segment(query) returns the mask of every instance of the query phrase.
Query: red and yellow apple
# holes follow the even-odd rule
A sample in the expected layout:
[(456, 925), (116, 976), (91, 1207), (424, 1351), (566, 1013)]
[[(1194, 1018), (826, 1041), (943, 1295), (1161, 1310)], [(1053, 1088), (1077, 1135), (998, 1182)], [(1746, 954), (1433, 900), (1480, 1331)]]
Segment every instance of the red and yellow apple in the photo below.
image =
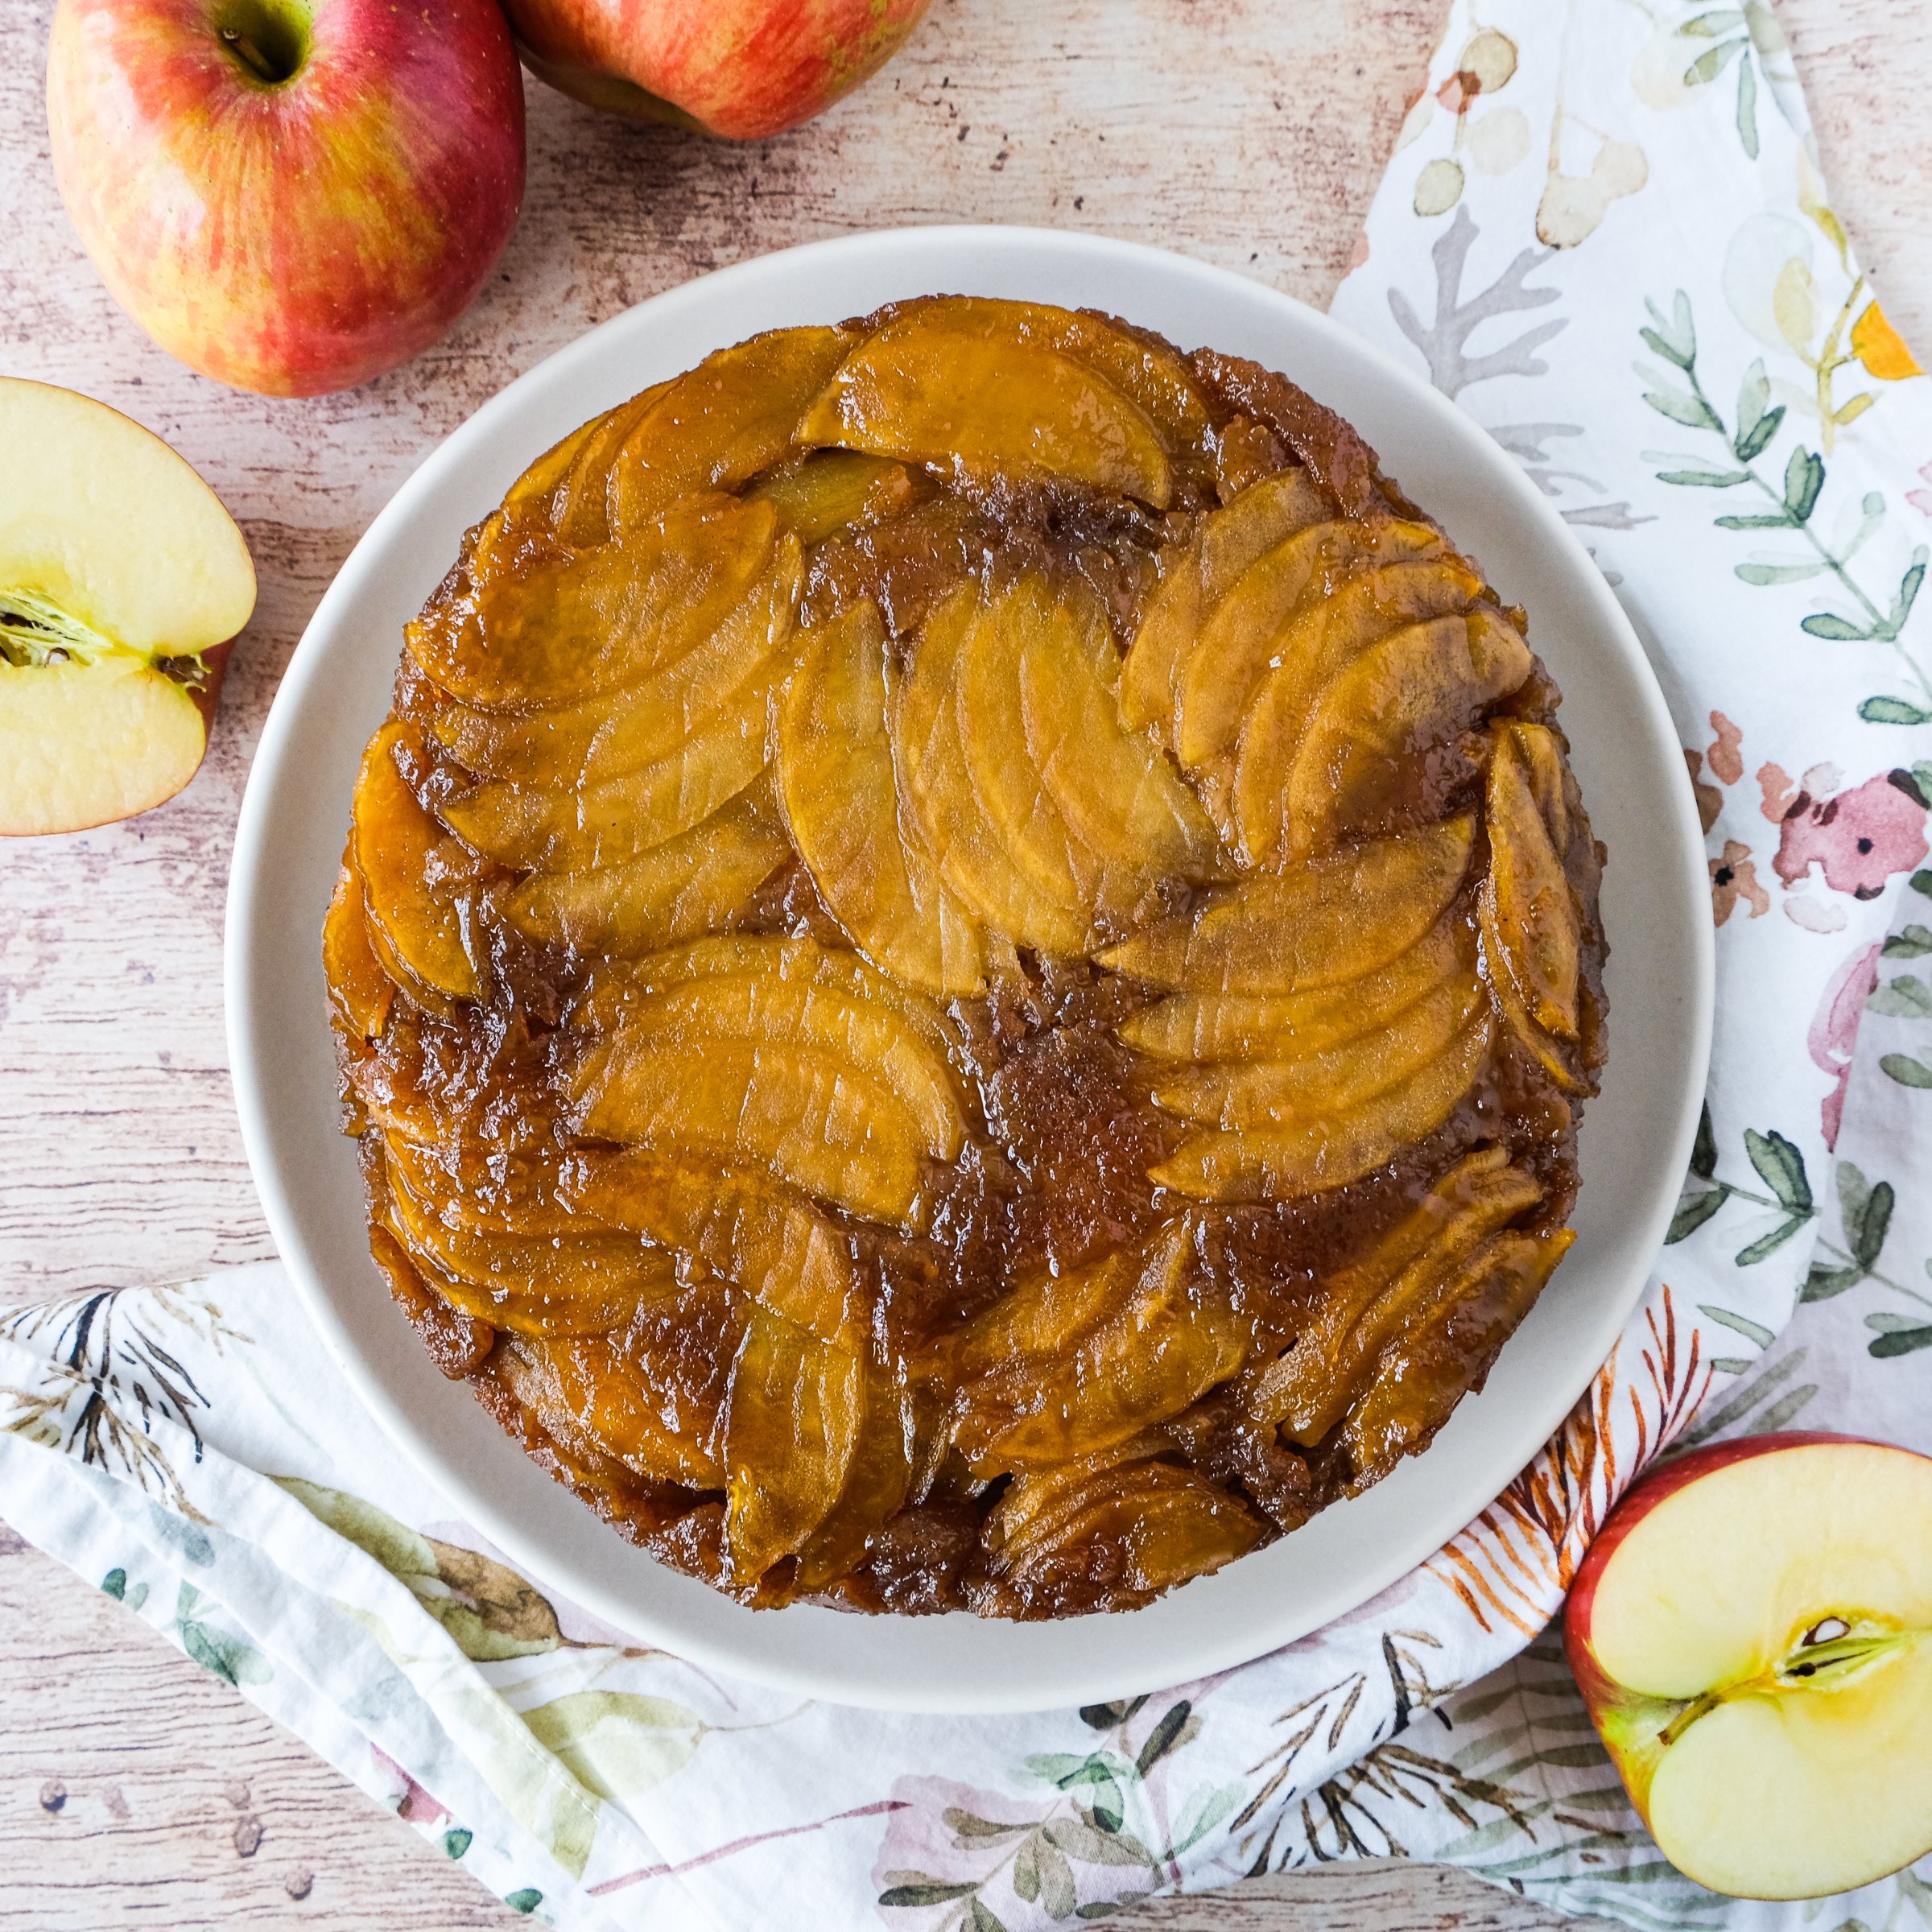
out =
[(736, 138), (756, 138), (784, 131), (815, 116), (867, 79), (890, 59), (919, 23), (930, 0), (504, 0), (524, 61), (540, 79), (591, 105)]
[(179, 792), (200, 765), (232, 639), (247, 621), (255, 601), (255, 576), (244, 538), (217, 498), (190, 465), (163, 442), (118, 411), (70, 390), (20, 379), (0, 378), (0, 836), (80, 830), (147, 810)]
[(496, 0), (447, 0), (405, 6), (388, 0), (60, 0), (52, 25), (47, 79), (49, 129), (56, 181), (82, 241), (112, 295), (161, 346), (192, 367), (234, 386), (281, 395), (313, 394), (365, 382), (439, 339), (478, 291), (514, 228), (524, 182), (524, 103), (514, 48)]
[(1639, 1812), (1669, 1861), (1699, 1885), (1735, 1896), (1786, 1900), (1830, 1895), (1876, 1880), (1932, 1851), (1932, 1457), (1848, 1437), (1792, 1432), (1730, 1442), (1667, 1463), (1635, 1486), (1613, 1512), (1581, 1566), (1565, 1613), (1567, 1654), (1595, 1724)]

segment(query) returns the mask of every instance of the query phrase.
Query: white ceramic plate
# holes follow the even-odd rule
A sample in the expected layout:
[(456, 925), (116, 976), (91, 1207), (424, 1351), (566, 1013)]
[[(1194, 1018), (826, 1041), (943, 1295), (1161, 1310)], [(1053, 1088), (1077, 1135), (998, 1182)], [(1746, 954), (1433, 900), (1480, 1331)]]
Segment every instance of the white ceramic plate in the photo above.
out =
[[(602, 326), (510, 385), (432, 453), (374, 522), (323, 599), (279, 687), (240, 813), (227, 919), (226, 993), (233, 1075), (246, 1148), (274, 1237), (312, 1315), (369, 1410), (476, 1526), (532, 1575), (617, 1626), (707, 1666), (850, 1703), (938, 1711), (1042, 1709), (1148, 1691), (1253, 1658), (1364, 1603), (1472, 1518), (1538, 1450), (1606, 1356), (1654, 1261), (1685, 1170), (1706, 1070), (1713, 974), (1704, 853), (1674, 729), (1637, 638), (1579, 542), (1514, 464), (1441, 395), (1323, 316), (1238, 275), (1141, 246), (1038, 230), (950, 228), (861, 234), (748, 262), (666, 293)], [(341, 1129), (318, 944), (363, 743), (386, 713), (402, 629), (456, 556), (460, 537), (535, 456), (584, 419), (760, 329), (854, 316), (892, 299), (939, 291), (1037, 299), (1115, 312), (1190, 348), (1205, 344), (1277, 368), (1356, 423), (1393, 475), (1530, 614), (1531, 638), (1567, 695), (1562, 715), (1588, 811), (1610, 853), (1602, 908), (1610, 940), (1611, 1064), (1583, 1130), (1577, 1245), (1488, 1379), (1427, 1450), (1361, 1499), (1329, 1509), (1305, 1529), (1138, 1612), (1044, 1624), (857, 1616), (804, 1606), (753, 1613), (630, 1546), (514, 1447), (462, 1386), (443, 1380), (394, 1307), (369, 1259), (356, 1162)]]

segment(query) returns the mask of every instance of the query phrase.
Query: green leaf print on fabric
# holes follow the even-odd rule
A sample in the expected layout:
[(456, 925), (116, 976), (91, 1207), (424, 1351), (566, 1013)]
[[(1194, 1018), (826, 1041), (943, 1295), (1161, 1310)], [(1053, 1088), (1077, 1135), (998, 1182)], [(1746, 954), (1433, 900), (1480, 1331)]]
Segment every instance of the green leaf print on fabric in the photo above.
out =
[(1744, 1136), (1746, 1154), (1757, 1174), (1771, 1191), (1769, 1195), (1718, 1175), (1716, 1152), (1707, 1104), (1703, 1112), (1690, 1173), (1666, 1238), (1666, 1245), (1680, 1243), (1715, 1217), (1728, 1202), (1740, 1201), (1781, 1212), (1782, 1219), (1769, 1231), (1752, 1240), (1734, 1257), (1738, 1266), (1753, 1266), (1779, 1249), (1816, 1216), (1817, 1212), (1802, 1151), (1782, 1133), (1747, 1129)]
[(276, 1479), (281, 1487), (330, 1529), (360, 1548), (409, 1588), (425, 1610), (441, 1624), (466, 1657), (476, 1661), (494, 1661), (554, 1650), (564, 1641), (549, 1601), (516, 1572), (489, 1558), (420, 1534), (360, 1497), (293, 1478)]
[(171, 1629), (179, 1637), (188, 1656), (233, 1686), (268, 1682), (273, 1675), (273, 1668), (262, 1653), (242, 1640), (221, 1631), (196, 1615), (203, 1596), (192, 1584), (181, 1583)]
[[(1842, 1244), (1820, 1238), (1818, 1259), (1814, 1261), (1799, 1296), (1802, 1302), (1831, 1300), (1868, 1282), (1914, 1306), (1909, 1312), (1875, 1311), (1864, 1317), (1866, 1327), (1875, 1333), (1867, 1352), (1880, 1361), (1909, 1354), (1932, 1344), (1932, 1296), (1880, 1270), (1897, 1203), (1896, 1191), (1889, 1181), (1871, 1182), (1854, 1163), (1839, 1162), (1835, 1176), (1843, 1239)], [(1932, 1260), (1926, 1261), (1925, 1272), (1932, 1276)]]
[(149, 1587), (144, 1581), (130, 1587), (126, 1570), (118, 1566), (108, 1571), (102, 1579), (101, 1587), (104, 1593), (118, 1600), (124, 1602), (130, 1609), (138, 1612), (145, 1603), (149, 1594)]
[(533, 1887), (525, 1887), (512, 1892), (506, 1896), (504, 1902), (512, 1911), (523, 1914), (531, 1913), (542, 1901), (543, 1895), (540, 1890)]
[(671, 1700), (642, 1695), (588, 1690), (565, 1695), (521, 1713), (525, 1724), (540, 1743), (555, 1755), (586, 1788), (600, 1798), (622, 1803), (671, 1777), (690, 1759), (707, 1729), (696, 1712)]
[(1856, 607), (1857, 616), (1819, 609), (1801, 619), (1800, 629), (1822, 641), (1881, 642), (1894, 647), (1927, 700), (1927, 706), (1889, 696), (1866, 699), (1858, 710), (1867, 722), (1916, 724), (1932, 720), (1932, 681), (1900, 640), (1926, 577), (1928, 547), (1917, 547), (1886, 607), (1852, 574), (1852, 559), (1886, 518), (1883, 493), (1869, 491), (1860, 499), (1859, 526), (1843, 543), (1828, 543), (1818, 533), (1816, 514), (1827, 485), (1832, 429), (1856, 419), (1872, 402), (1869, 393), (1835, 407), (1829, 392), (1832, 374), (1855, 359), (1839, 346), (1864, 286), (1861, 278), (1855, 285), (1814, 366), (1825, 435), (1823, 453), (1798, 444), (1786, 456), (1781, 476), (1766, 477), (1757, 466), (1785, 423), (1785, 407), (1770, 403), (1770, 382), (1761, 359), (1749, 365), (1740, 382), (1733, 423), (1729, 427), (1701, 380), (1693, 308), (1685, 291), (1677, 291), (1668, 319), (1653, 301), (1645, 304), (1651, 320), (1637, 331), (1643, 345), (1682, 378), (1682, 388), (1639, 362), (1637, 373), (1649, 383), (1642, 398), (1651, 409), (1674, 423), (1721, 438), (1728, 462), (1646, 452), (1659, 481), (1675, 486), (1726, 489), (1749, 485), (1769, 507), (1754, 512), (1719, 514), (1716, 527), (1740, 533), (1791, 532), (1804, 539), (1808, 553), (1748, 560), (1732, 566), (1738, 579), (1757, 588), (1777, 586), (1829, 576)]

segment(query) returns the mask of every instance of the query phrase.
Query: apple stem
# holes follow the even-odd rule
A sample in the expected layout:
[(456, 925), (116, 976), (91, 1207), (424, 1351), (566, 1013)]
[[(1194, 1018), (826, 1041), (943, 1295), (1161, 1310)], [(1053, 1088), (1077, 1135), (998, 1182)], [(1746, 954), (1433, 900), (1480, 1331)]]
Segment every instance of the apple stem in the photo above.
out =
[(221, 38), (242, 62), (259, 79), (271, 85), (278, 83), (286, 76), (277, 72), (266, 56), (249, 36), (233, 27), (220, 29)]

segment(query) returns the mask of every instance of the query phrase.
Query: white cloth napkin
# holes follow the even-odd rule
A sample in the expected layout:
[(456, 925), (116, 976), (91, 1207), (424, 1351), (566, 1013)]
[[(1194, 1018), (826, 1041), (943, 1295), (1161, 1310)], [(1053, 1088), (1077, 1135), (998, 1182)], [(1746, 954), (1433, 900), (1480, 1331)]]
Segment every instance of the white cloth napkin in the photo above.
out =
[(0, 1321), (0, 1498), (13, 1524), (229, 1681), (520, 1909), (567, 1927), (746, 1927), (782, 1901), (801, 1922), (968, 1932), (1080, 1924), (1135, 1897), (1339, 1856), (1392, 1852), (1452, 1860), (1559, 1906), (1651, 1927), (1894, 1926), (1908, 1905), (1932, 1926), (1932, 1884), (1909, 1872), (1824, 1909), (1732, 1904), (1689, 1885), (1664, 1865), (1628, 1808), (1546, 1629), (1608, 1502), (1666, 1444), (1802, 1420), (1932, 1446), (1932, 1207), (1913, 1183), (1932, 1141), (1932, 910), (1925, 800), (1932, 792), (1932, 600), (1913, 605), (1932, 530), (1932, 390), (1882, 319), (1825, 199), (1796, 82), (1770, 11), (1579, 0), (1459, 0), (1335, 312), (1427, 373), (1516, 455), (1585, 537), (1648, 646), (1678, 723), (1708, 829), (1720, 985), (1709, 1119), (1658, 1277), (1600, 1380), (1539, 1460), (1436, 1557), (1349, 1618), (1245, 1668), (1132, 1703), (1013, 1719), (914, 1719), (802, 1702), (638, 1649), (512, 1572), (386, 1445), (326, 1359), (276, 1267), (51, 1303)]

